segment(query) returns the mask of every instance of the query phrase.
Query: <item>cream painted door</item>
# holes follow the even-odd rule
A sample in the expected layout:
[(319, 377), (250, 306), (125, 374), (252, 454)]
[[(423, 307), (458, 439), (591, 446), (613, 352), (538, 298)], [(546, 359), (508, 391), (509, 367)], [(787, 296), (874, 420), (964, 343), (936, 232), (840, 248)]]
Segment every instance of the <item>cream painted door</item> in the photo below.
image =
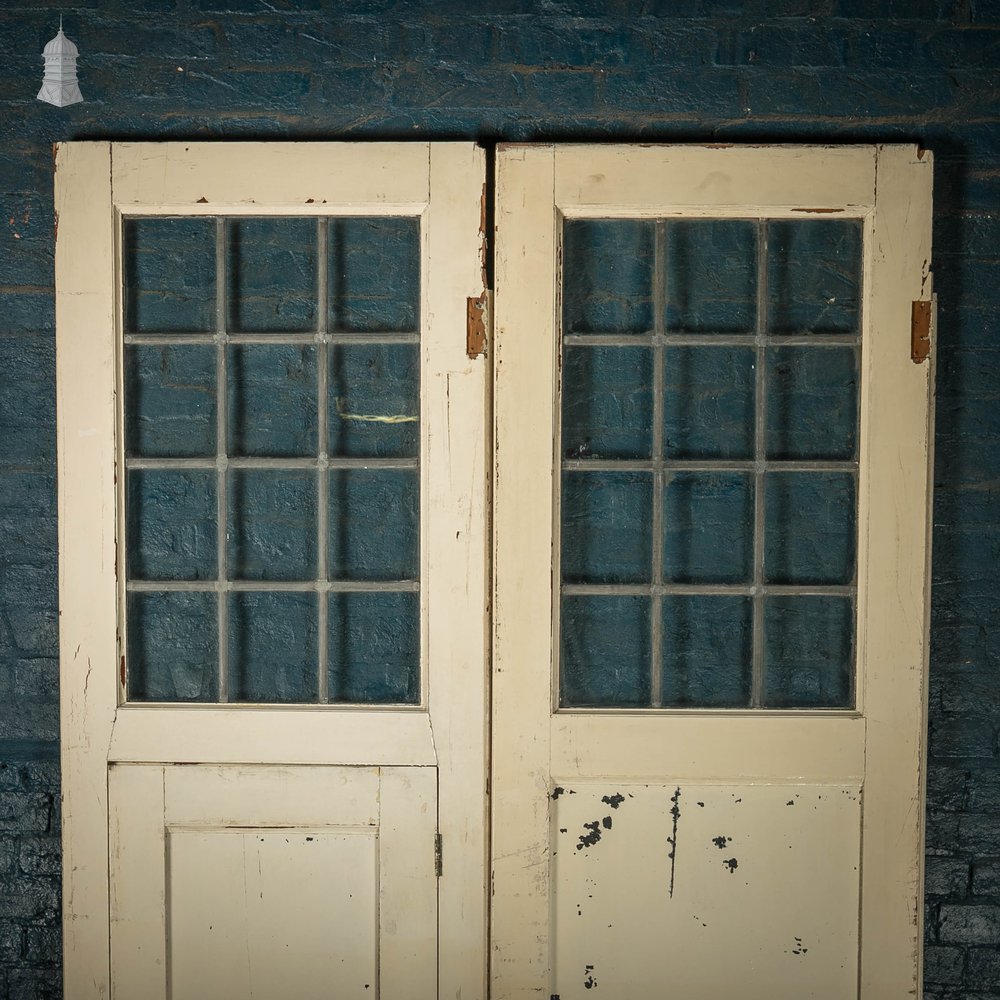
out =
[(889, 1000), (919, 993), (920, 967), (931, 364), (911, 361), (912, 302), (929, 300), (931, 156), (912, 147), (725, 147), (506, 146), (497, 153), (495, 387), (492, 997), (613, 998)]
[(122, 1000), (346, 997), (418, 1000), (485, 993), (486, 935), (486, 362), (466, 349), (467, 299), (481, 295), (483, 152), (472, 144), (114, 144), (65, 143), (57, 150), (57, 281), (65, 964), (65, 996)]

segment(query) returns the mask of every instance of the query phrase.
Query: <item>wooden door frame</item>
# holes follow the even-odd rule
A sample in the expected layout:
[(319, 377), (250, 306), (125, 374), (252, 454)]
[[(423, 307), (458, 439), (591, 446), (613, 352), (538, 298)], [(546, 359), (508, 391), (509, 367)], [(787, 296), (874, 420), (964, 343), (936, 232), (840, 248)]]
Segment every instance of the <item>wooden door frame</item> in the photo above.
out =
[[(801, 712), (672, 713), (677, 733), (665, 732), (661, 712), (628, 714), (631, 751), (607, 758), (624, 727), (621, 712), (559, 713), (551, 663), (558, 641), (552, 621), (558, 571), (554, 440), (558, 440), (561, 221), (563, 217), (752, 216), (795, 218), (855, 217), (865, 219), (865, 287), (859, 524), (858, 710), (830, 713), (825, 727), (839, 752), (809, 749), (809, 774), (851, 778), (864, 789), (859, 995), (872, 1000), (920, 990), (924, 803), (933, 365), (910, 362), (911, 302), (930, 299), (931, 155), (912, 146), (570, 146), (508, 145), (498, 148), (494, 415), (493, 828), (493, 877), (506, 891), (493, 896), (491, 915), (491, 983), (495, 1000), (519, 1000), (550, 993), (550, 830), (552, 773), (593, 773), (636, 778), (664, 772), (717, 781), (714, 765), (751, 745), (760, 715), (769, 715), (794, 744), (808, 743)], [(699, 741), (710, 759), (696, 759), (685, 738), (688, 720), (700, 715), (702, 730), (740, 732), (728, 745)], [(775, 741), (757, 741), (744, 773), (748, 781), (782, 765)], [(627, 770), (638, 756), (646, 762), (641, 773)], [(576, 720), (586, 715), (586, 739)]]
[[(63, 878), (64, 990), (69, 999), (110, 996), (108, 772), (109, 762), (250, 762), (261, 759), (285, 764), (436, 765), (438, 828), (447, 857), (439, 883), (439, 989), (442, 995), (485, 996), (486, 899), (486, 736), (488, 633), (482, 616), (488, 596), (488, 365), (466, 351), (466, 302), (482, 295), (484, 150), (470, 143), (136, 143), (78, 142), (59, 144), (56, 154), (56, 277), (60, 624), (64, 874)], [(281, 709), (130, 706), (121, 711), (125, 657), (119, 626), (122, 591), (120, 397), (121, 219), (128, 214), (409, 214), (423, 217), (421, 312), (421, 542), (424, 704), (419, 710), (290, 707)]]

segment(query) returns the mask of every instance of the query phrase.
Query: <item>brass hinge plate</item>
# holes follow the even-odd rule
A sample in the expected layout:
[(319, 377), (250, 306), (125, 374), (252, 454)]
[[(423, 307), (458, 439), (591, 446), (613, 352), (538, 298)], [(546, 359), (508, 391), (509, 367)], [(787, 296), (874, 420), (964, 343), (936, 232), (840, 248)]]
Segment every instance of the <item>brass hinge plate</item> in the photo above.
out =
[(471, 359), (485, 356), (487, 351), (490, 317), (490, 293), (485, 289), (479, 296), (467, 298), (467, 339), (466, 348), (467, 356)]
[(933, 299), (913, 301), (911, 309), (911, 360), (918, 365), (928, 359), (930, 353), (931, 339), (935, 303)]

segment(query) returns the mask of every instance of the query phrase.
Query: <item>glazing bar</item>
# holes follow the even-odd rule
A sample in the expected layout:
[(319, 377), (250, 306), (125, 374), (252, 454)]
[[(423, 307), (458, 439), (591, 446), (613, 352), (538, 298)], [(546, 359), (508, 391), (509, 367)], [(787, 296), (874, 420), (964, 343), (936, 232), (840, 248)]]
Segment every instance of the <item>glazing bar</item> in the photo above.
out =
[(651, 457), (653, 470), (652, 527), (652, 582), (654, 586), (650, 601), (651, 672), (650, 683), (651, 707), (660, 707), (662, 700), (663, 646), (662, 611), (662, 594), (656, 589), (663, 581), (663, 510), (664, 478), (663, 435), (664, 350), (662, 341), (666, 300), (666, 221), (658, 220), (655, 225), (653, 302), (655, 335), (653, 348), (652, 427)]
[[(328, 455), (329, 447), (328, 414), (329, 350), (326, 335), (328, 323), (328, 219), (320, 216), (317, 220), (317, 325), (316, 338), (318, 387), (317, 403), (318, 458), (316, 463), (317, 479), (317, 581), (324, 584), (328, 578), (328, 494), (329, 486)], [(329, 600), (326, 590), (317, 593), (317, 663), (318, 673), (317, 686), (319, 703), (327, 703), (329, 699), (328, 684), (328, 624)]]
[(764, 672), (764, 558), (766, 429), (766, 340), (768, 309), (768, 232), (766, 220), (760, 219), (757, 223), (757, 295), (754, 343), (755, 347), (754, 520), (752, 605), (753, 609), (751, 697), (751, 707), (762, 707)]
[(227, 455), (228, 451), (228, 424), (227, 345), (226, 335), (227, 319), (226, 257), (227, 222), (223, 217), (216, 220), (216, 312), (215, 316), (216, 336), (216, 456), (217, 478), (217, 579), (219, 584), (217, 592), (218, 618), (218, 680), (219, 702), (228, 702), (229, 604), (228, 591), (225, 585), (228, 579), (227, 529), (228, 487)]

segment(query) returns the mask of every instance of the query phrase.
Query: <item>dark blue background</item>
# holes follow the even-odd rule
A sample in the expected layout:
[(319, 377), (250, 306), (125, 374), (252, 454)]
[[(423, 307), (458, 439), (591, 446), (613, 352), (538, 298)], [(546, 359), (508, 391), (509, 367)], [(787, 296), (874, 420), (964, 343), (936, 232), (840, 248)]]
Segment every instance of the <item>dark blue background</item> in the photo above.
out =
[[(51, 142), (70, 139), (263, 138), (339, 139), (622, 140), (913, 141), (935, 152), (934, 266), (940, 300), (928, 816), (926, 996), (936, 998), (1000, 998), (1000, 512), (1000, 109), (1000, 0), (305, 0), (92, 0), (79, 4), (37, 0), (0, 9), (0, 792), (0, 996), (19, 999), (60, 996), (59, 811)], [(43, 45), (54, 33), (62, 10), (67, 33), (79, 46), (83, 105), (61, 110), (36, 101)]]

